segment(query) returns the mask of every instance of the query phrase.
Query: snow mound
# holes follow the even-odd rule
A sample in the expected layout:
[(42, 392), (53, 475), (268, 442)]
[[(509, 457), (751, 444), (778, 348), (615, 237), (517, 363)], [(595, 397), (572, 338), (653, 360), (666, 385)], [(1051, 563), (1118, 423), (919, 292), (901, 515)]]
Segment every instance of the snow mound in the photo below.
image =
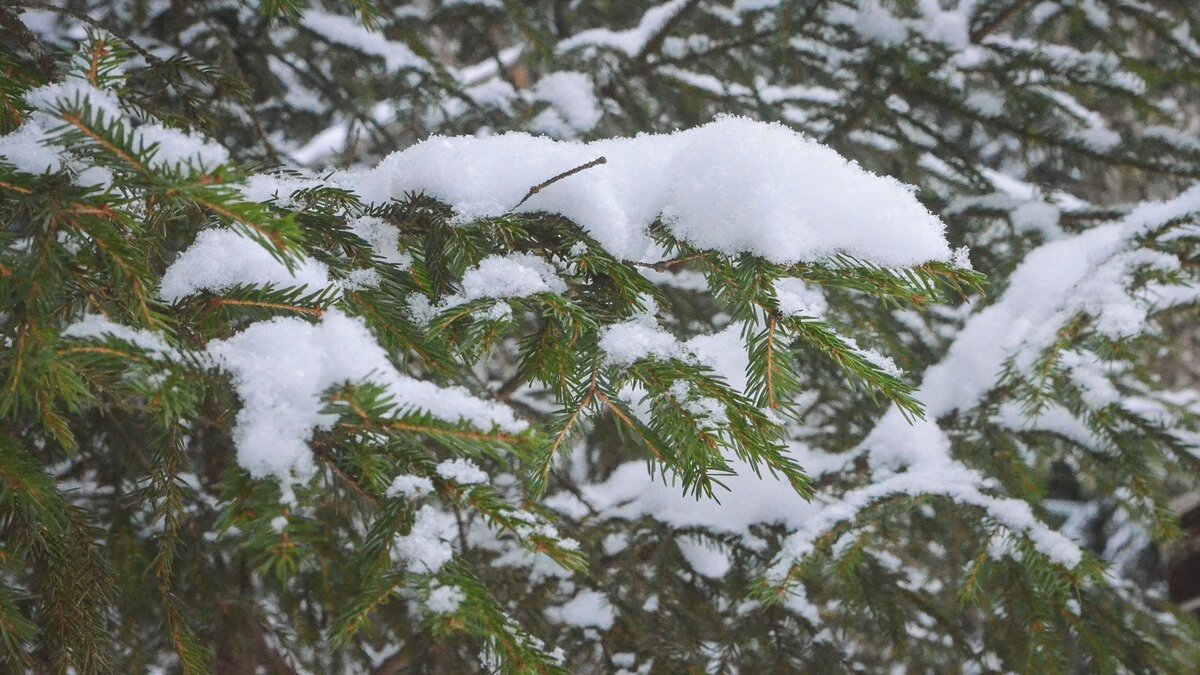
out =
[[(335, 173), (329, 181), (356, 192), (370, 203), (384, 203), (411, 193), (424, 193), (451, 205), (461, 222), (516, 212), (547, 212), (569, 217), (616, 256), (629, 260), (643, 259), (652, 246), (646, 230), (660, 217), (675, 235), (699, 247), (731, 254), (751, 253), (778, 263), (814, 262), (842, 253), (890, 267), (904, 267), (931, 261), (952, 261), (952, 252), (944, 236), (944, 225), (900, 182), (868, 172), (831, 149), (781, 125), (726, 116), (706, 125), (674, 133), (601, 140), (585, 143), (560, 141), (518, 133), (486, 137), (434, 137), (388, 156), (375, 169)], [(247, 198), (261, 200), (276, 197), (285, 201), (307, 181), (259, 176), (246, 187)], [(603, 156), (608, 161), (550, 184), (521, 204), (530, 187)]]

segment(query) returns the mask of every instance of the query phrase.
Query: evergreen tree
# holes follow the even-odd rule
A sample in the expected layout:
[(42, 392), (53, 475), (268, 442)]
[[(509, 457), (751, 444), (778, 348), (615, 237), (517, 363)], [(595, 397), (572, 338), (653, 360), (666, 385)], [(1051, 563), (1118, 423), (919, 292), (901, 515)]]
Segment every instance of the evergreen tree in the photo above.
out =
[(1188, 2), (1121, 0), (862, 0), (671, 0), (661, 3), (541, 1), (174, 3), (28, 0), (0, 5), (0, 420), (0, 654), (15, 672), (1185, 672), (1200, 659), (1198, 626), (1165, 602), (1153, 551), (1178, 533), (1166, 499), (1197, 484), (1199, 395), (1158, 366), (1196, 317), (1200, 193), (1195, 88), (1200, 78), (1200, 15)]

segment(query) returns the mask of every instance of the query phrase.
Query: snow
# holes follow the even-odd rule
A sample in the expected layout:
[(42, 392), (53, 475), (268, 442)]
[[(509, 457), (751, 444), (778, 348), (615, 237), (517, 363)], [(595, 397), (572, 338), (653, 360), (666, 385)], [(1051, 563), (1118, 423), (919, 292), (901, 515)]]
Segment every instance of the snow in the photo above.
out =
[(89, 106), (93, 115), (102, 115), (106, 121), (122, 118), (120, 103), (113, 92), (97, 88), (85, 80), (72, 77), (58, 83), (48, 84), (31, 90), (25, 93), (24, 98), (29, 107), (45, 112), (52, 113), (63, 110), (79, 110)]
[(351, 232), (360, 237), (370, 245), (375, 255), (384, 262), (398, 267), (403, 270), (408, 268), (412, 262), (411, 254), (399, 252), (399, 240), (400, 232), (398, 228), (376, 217), (370, 216), (363, 216), (349, 221), (348, 226)]
[(425, 505), (417, 512), (410, 533), (397, 538), (393, 545), (393, 551), (398, 558), (406, 563), (407, 570), (411, 573), (420, 574), (432, 574), (441, 569), (454, 555), (452, 544), (457, 534), (457, 524), (453, 515), (430, 505)]
[(655, 34), (659, 33), (675, 16), (685, 8), (690, 0), (670, 0), (645, 11), (636, 27), (619, 31), (603, 28), (596, 28), (582, 31), (559, 42), (557, 46), (557, 52), (562, 53), (581, 47), (602, 47), (622, 52), (631, 57), (640, 54)]
[(643, 314), (627, 321), (611, 325), (602, 330), (599, 340), (599, 346), (604, 355), (604, 364), (611, 366), (626, 366), (642, 359), (651, 358), (659, 360), (678, 359), (686, 358), (687, 353), (673, 335), (660, 328), (652, 315)]
[(1141, 129), (1141, 137), (1149, 139), (1153, 139), (1171, 146), (1175, 149), (1190, 153), (1200, 153), (1200, 138), (1181, 130), (1165, 125), (1150, 125)]
[(774, 282), (774, 288), (780, 311), (785, 315), (818, 319), (824, 315), (827, 309), (827, 302), (822, 292), (817, 288), (795, 278), (782, 278)]
[(437, 614), (451, 614), (456, 612), (466, 598), (465, 592), (457, 586), (438, 586), (432, 589), (426, 601), (426, 605), (429, 610)]
[(32, 118), (15, 131), (0, 137), (0, 159), (20, 172), (33, 175), (58, 172), (63, 165), (60, 149), (47, 144), (50, 136), (46, 128), (36, 119)]
[(615, 617), (615, 611), (607, 599), (602, 593), (591, 590), (586, 590), (578, 593), (569, 601), (561, 606), (547, 608), (546, 613), (551, 620), (570, 626), (584, 628), (598, 628), (605, 631), (612, 627)]
[(325, 264), (307, 257), (300, 258), (292, 271), (259, 243), (238, 231), (224, 228), (211, 228), (200, 232), (195, 240), (167, 269), (160, 282), (159, 297), (168, 302), (177, 302), (186, 297), (207, 291), (217, 293), (239, 285), (290, 287), (304, 287), (310, 292), (321, 291), (331, 284)]
[(1035, 200), (1022, 203), (1010, 212), (1010, 218), (1015, 229), (1019, 232), (1039, 232), (1048, 240), (1062, 234), (1059, 224), (1061, 212), (1057, 206), (1040, 200)]
[(567, 288), (553, 267), (541, 257), (528, 253), (511, 253), (504, 256), (487, 256), (479, 264), (465, 271), (462, 282), (462, 296), (464, 300), (471, 301), (483, 298), (519, 298), (541, 293), (563, 294)]
[(689, 566), (698, 574), (704, 577), (716, 579), (723, 578), (732, 567), (732, 562), (729, 557), (719, 546), (705, 541), (699, 537), (688, 536), (676, 538), (676, 543)]
[(954, 51), (963, 51), (970, 47), (969, 29), (970, 19), (975, 4), (974, 0), (961, 0), (953, 9), (945, 10), (937, 0), (919, 0), (920, 15), (912, 18), (902, 18), (895, 15), (878, 0), (863, 0), (856, 7), (837, 5), (829, 13), (831, 22), (849, 27), (864, 40), (885, 47), (895, 47), (903, 44), (912, 32), (931, 42), (939, 43)]
[(837, 5), (829, 14), (831, 22), (851, 26), (864, 40), (889, 47), (898, 45), (904, 41), (908, 33), (905, 23), (880, 4), (877, 0), (866, 0), (856, 9)]
[[(463, 291), (445, 297), (435, 304), (430, 302), (428, 298), (418, 293), (411, 294), (408, 299), (408, 307), (410, 318), (419, 325), (428, 325), (439, 313), (469, 302), (485, 299), (523, 298), (539, 293), (563, 294), (568, 289), (553, 267), (541, 257), (527, 253), (511, 253), (503, 256), (495, 255), (487, 257), (465, 272), (461, 285)], [(504, 302), (498, 302), (482, 312), (476, 314), (476, 318), (495, 321), (508, 320), (512, 315), (512, 307)]]
[(1063, 319), (1059, 310), (1063, 297), (1092, 271), (1092, 258), (1117, 242), (1118, 231), (1111, 226), (1102, 226), (1072, 237), (1047, 243), (1029, 253), (1009, 278), (1008, 288), (997, 302), (975, 313), (963, 328), (941, 362), (926, 371), (921, 389), (915, 396), (925, 404), (929, 415), (939, 417), (974, 407), (995, 384), (1006, 360), (1024, 345), (1039, 349), (1052, 339)]
[(994, 118), (1003, 115), (1005, 102), (1003, 95), (997, 92), (976, 90), (969, 93), (964, 101), (967, 106), (984, 117)]
[(226, 149), (209, 141), (198, 134), (171, 128), (155, 123), (140, 126), (134, 130), (132, 144), (141, 154), (154, 148), (154, 153), (149, 165), (152, 169), (177, 168), (191, 168), (203, 171), (210, 170), (228, 162), (229, 154)]
[(485, 483), (488, 481), (488, 475), (470, 460), (458, 458), (441, 462), (436, 469), (439, 476), (463, 486)]
[(112, 338), (131, 344), (156, 357), (173, 358), (177, 355), (176, 350), (169, 346), (161, 335), (147, 330), (136, 329), (115, 323), (103, 315), (89, 314), (62, 330), (62, 337), (83, 338)]
[[(1028, 536), (1036, 548), (1053, 561), (1072, 568), (1083, 558), (1079, 548), (1062, 534), (1038, 521), (1027, 502), (984, 494), (984, 477), (956, 462), (950, 455), (950, 440), (935, 420), (976, 407), (1000, 381), (1005, 364), (1012, 358), (1018, 366), (1030, 363), (1055, 341), (1059, 328), (1081, 312), (1090, 315), (1100, 331), (1118, 337), (1144, 324), (1151, 301), (1129, 296), (1127, 275), (1136, 266), (1149, 264), (1169, 267), (1171, 263), (1147, 250), (1129, 249), (1132, 241), (1161, 225), (1200, 209), (1200, 185), (1168, 201), (1143, 203), (1123, 219), (1044, 244), (1028, 254), (1010, 276), (1007, 288), (996, 302), (970, 316), (941, 361), (927, 370), (914, 396), (925, 404), (927, 419), (909, 423), (896, 408), (886, 413), (862, 444), (878, 481), (844, 495), (790, 537), (774, 568), (776, 576), (811, 549), (816, 537), (836, 522), (849, 519), (874, 502), (896, 494), (935, 494), (984, 509), (992, 519), (1013, 531)], [(1041, 417), (1024, 422), (1021, 427), (1050, 430), (1094, 447), (1095, 439), (1068, 414), (1051, 409)], [(1094, 368), (1077, 356), (1067, 356), (1065, 364), (1097, 403), (1112, 399), (1113, 392), (1098, 383)], [(1002, 418), (1012, 427), (1013, 411), (1002, 411)]]
[[(695, 499), (684, 494), (678, 485), (655, 480), (646, 469), (645, 462), (635, 461), (620, 465), (603, 482), (580, 486), (584, 501), (605, 518), (635, 520), (646, 515), (679, 529), (698, 527), (714, 532), (741, 535), (749, 540), (751, 527), (757, 524), (778, 523), (793, 529), (800, 527), (820, 506), (802, 497), (788, 481), (765, 472), (760, 477), (746, 462), (731, 454), (724, 459), (736, 474), (720, 478), (729, 490), (717, 500)], [(711, 367), (736, 390), (744, 390), (747, 383), (747, 353), (737, 327), (733, 326), (715, 334), (698, 336), (680, 346), (702, 363)], [(829, 455), (810, 450), (799, 443), (789, 442), (789, 452), (811, 477), (841, 468), (848, 458)], [(568, 513), (577, 503), (571, 495), (559, 494), (547, 500), (548, 506)]]
[[(778, 263), (813, 262), (841, 253), (892, 268), (951, 259), (952, 253), (944, 237), (944, 225), (917, 200), (909, 188), (891, 178), (871, 174), (822, 145), (783, 126), (725, 116), (706, 125), (674, 133), (602, 140), (585, 143), (559, 141), (517, 133), (485, 137), (434, 137), (388, 156), (375, 169), (334, 173), (325, 182), (357, 192), (367, 203), (382, 204), (410, 193), (425, 193), (452, 206), (461, 222), (513, 212), (550, 212), (572, 219), (615, 256), (629, 260), (641, 259), (653, 246), (646, 231), (660, 216), (675, 235), (697, 246), (731, 254), (752, 253)], [(316, 180), (260, 176), (247, 187), (248, 198), (286, 197)], [(560, 173), (602, 157), (608, 162), (551, 184), (517, 207), (530, 188)]]
[(880, 353), (872, 349), (859, 346), (854, 338), (846, 336), (841, 336), (841, 338), (846, 344), (849, 349), (876, 369), (886, 375), (898, 378), (902, 376), (903, 372), (894, 362), (889, 356)]
[(299, 20), (301, 25), (331, 42), (374, 56), (383, 58), (388, 73), (396, 73), (403, 69), (428, 70), (428, 64), (404, 43), (389, 40), (380, 33), (368, 29), (354, 18), (313, 9), (307, 9)]
[(732, 252), (751, 252), (780, 263), (812, 261), (843, 253), (891, 266), (905, 266), (933, 260), (948, 260), (951, 252), (943, 236), (943, 226), (899, 182), (875, 176), (846, 161), (833, 150), (780, 127), (730, 118), (691, 131), (693, 138), (681, 148), (672, 165), (675, 174), (669, 200), (660, 211), (676, 235), (700, 247)]
[(433, 492), (434, 487), (431, 481), (426, 477), (407, 474), (403, 474), (395, 477), (384, 495), (390, 498), (401, 497), (415, 499)]
[(468, 423), (482, 430), (498, 429), (518, 433), (527, 426), (506, 407), (477, 399), (460, 387), (445, 388), (404, 375), (397, 371), (361, 320), (349, 317), (336, 310), (328, 310), (319, 323), (313, 324), (298, 318), (282, 318), (256, 323), (228, 339), (211, 341), (206, 350), (215, 362), (233, 376), (233, 383), (242, 402), (233, 434), (239, 462), (254, 478), (273, 477), (281, 481), (306, 482), (316, 471), (308, 444), (313, 428), (329, 429), (337, 417), (323, 412), (322, 393), (331, 387), (344, 383), (374, 382), (386, 390), (397, 412), (424, 411), (448, 423)]
[(530, 125), (534, 130), (559, 138), (571, 138), (594, 129), (601, 119), (602, 114), (591, 77), (581, 72), (561, 71), (547, 74), (534, 85), (532, 93), (535, 100), (547, 103), (551, 106), (538, 115)]
[[(770, 578), (782, 582), (790, 566), (812, 551), (818, 537), (877, 503), (899, 496), (935, 495), (983, 511), (989, 519), (1011, 532), (1028, 538), (1039, 552), (1060, 565), (1074, 568), (1082, 559), (1082, 552), (1068, 537), (1041, 522), (1027, 502), (989, 493), (990, 484), (980, 473), (959, 463), (951, 454), (951, 440), (936, 420), (977, 407), (998, 383), (1006, 363), (1026, 361), (1052, 343), (1059, 328), (1077, 314), (1086, 312), (1103, 332), (1117, 336), (1142, 324), (1154, 299), (1129, 295), (1128, 273), (1144, 264), (1170, 270), (1171, 262), (1135, 246), (1138, 237), (1200, 208), (1199, 186), (1168, 202), (1143, 204), (1121, 220), (1048, 242), (1031, 252), (1010, 276), (1008, 287), (995, 302), (971, 315), (941, 362), (927, 369), (915, 397), (926, 405), (927, 420), (910, 421), (897, 409), (888, 410), (862, 443), (857, 454), (867, 460), (871, 479), (863, 486), (838, 495), (821, 494), (811, 503), (800, 498), (788, 483), (767, 475), (760, 477), (735, 457), (726, 458), (736, 475), (722, 479), (731, 492), (722, 502), (687, 499), (675, 485), (656, 483), (637, 461), (618, 466), (603, 483), (579, 486), (583, 501), (606, 518), (633, 519), (649, 516), (675, 528), (697, 527), (749, 538), (751, 525), (778, 522), (792, 531), (770, 570)], [(736, 328), (681, 343), (657, 326), (652, 310), (608, 329), (601, 341), (608, 361), (623, 364), (642, 357), (673, 358), (689, 355), (711, 365), (735, 387), (745, 387), (745, 349)], [(832, 457), (791, 441), (788, 452), (812, 474), (840, 471), (854, 461), (856, 453)], [(1114, 397), (1091, 361), (1071, 355), (1064, 362), (1095, 404)], [(1024, 427), (1048, 430), (1096, 446), (1066, 412), (1050, 409)], [(780, 295), (795, 294), (797, 307), (806, 310), (812, 303), (803, 286), (786, 281)], [(574, 498), (558, 494), (548, 502), (554, 509), (574, 510)], [(715, 562), (697, 559), (698, 566), (715, 573)]]
[(1016, 431), (1034, 431), (1054, 434), (1075, 443), (1084, 448), (1093, 449), (1105, 448), (1106, 443), (1098, 437), (1079, 419), (1062, 406), (1055, 404), (1046, 405), (1034, 415), (1030, 415), (1019, 402), (1011, 401), (1002, 404), (992, 421), (1004, 428)]

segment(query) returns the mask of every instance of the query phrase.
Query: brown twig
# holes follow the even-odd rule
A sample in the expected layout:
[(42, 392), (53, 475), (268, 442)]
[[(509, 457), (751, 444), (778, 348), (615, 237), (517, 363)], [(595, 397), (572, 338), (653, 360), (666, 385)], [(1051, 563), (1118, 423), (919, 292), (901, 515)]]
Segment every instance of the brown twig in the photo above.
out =
[(608, 161), (603, 155), (596, 159), (561, 173), (541, 183), (530, 188), (526, 194), (510, 211), (514, 211), (536, 194), (553, 184), (559, 181), (596, 166), (604, 164)]
[(674, 267), (693, 260), (704, 258), (708, 252), (702, 252), (679, 258), (652, 262), (636, 261), (630, 264), (636, 266), (660, 272), (664, 272)]

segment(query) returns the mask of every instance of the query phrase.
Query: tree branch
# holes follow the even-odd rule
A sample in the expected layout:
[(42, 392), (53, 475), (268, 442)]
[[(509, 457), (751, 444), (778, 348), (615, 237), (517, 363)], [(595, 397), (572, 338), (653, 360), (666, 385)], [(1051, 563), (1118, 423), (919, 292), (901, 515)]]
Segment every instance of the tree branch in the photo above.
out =
[(509, 211), (514, 211), (522, 205), (534, 195), (553, 184), (576, 174), (599, 165), (605, 164), (607, 161), (603, 155), (596, 159), (561, 173), (541, 183), (530, 188), (526, 195)]

